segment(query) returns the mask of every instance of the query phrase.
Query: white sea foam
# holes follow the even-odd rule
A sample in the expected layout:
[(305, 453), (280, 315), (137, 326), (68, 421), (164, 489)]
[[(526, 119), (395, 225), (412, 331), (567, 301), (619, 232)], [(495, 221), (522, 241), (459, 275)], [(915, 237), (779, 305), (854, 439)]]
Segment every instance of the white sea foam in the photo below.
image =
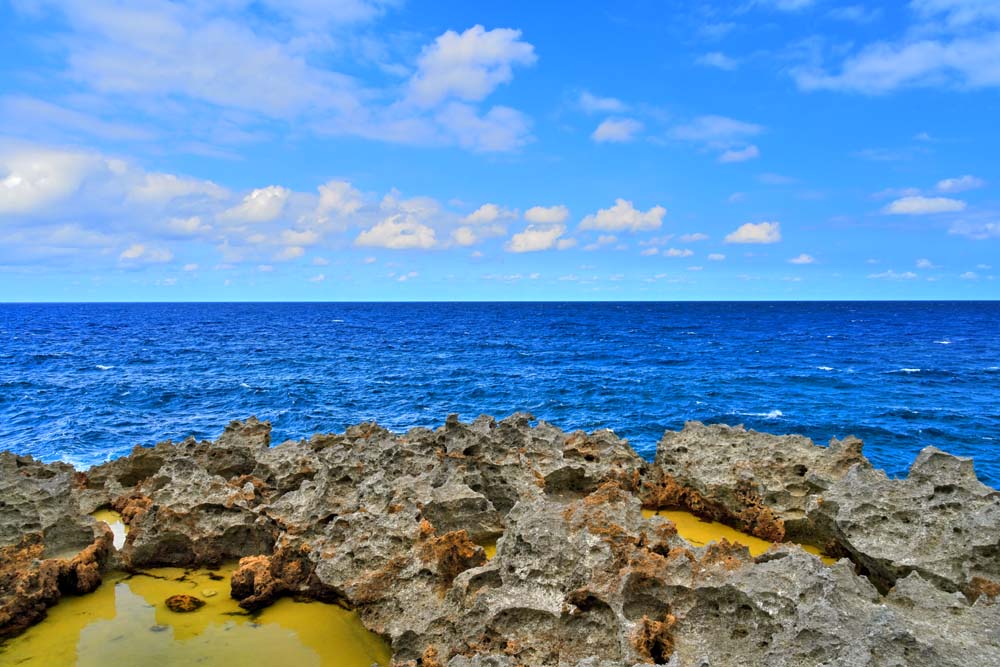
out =
[(759, 417), (767, 419), (776, 419), (780, 418), (784, 416), (781, 410), (772, 410), (766, 413), (760, 412), (742, 412), (736, 413), (745, 416), (750, 416)]
[(831, 371), (835, 370), (834, 368), (827, 366), (818, 366), (817, 369), (820, 370), (827, 371)]
[(921, 372), (921, 368), (902, 368), (893, 372), (910, 373), (916, 373)]
[(940, 341), (935, 341), (936, 344), (947, 345), (949, 345), (953, 343), (949, 340), (938, 340)]
[(249, 389), (251, 388), (249, 384), (245, 383), (240, 383), (240, 386), (244, 388)]
[(114, 368), (114, 366), (112, 365), (106, 365), (98, 364), (97, 363), (96, 368), (103, 371), (106, 371)]

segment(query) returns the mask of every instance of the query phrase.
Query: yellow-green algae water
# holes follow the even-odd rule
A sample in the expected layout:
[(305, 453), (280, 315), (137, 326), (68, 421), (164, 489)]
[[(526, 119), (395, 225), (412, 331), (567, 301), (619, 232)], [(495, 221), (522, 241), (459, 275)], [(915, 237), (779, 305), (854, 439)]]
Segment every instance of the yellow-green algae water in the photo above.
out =
[(110, 509), (101, 509), (92, 514), (93, 518), (99, 521), (102, 521), (108, 524), (112, 531), (114, 536), (113, 542), (115, 549), (121, 549), (124, 545), (128, 530), (122, 519), (120, 513)]
[[(761, 555), (771, 548), (772, 543), (742, 532), (718, 522), (704, 520), (689, 512), (678, 510), (649, 510), (643, 509), (643, 515), (647, 518), (657, 515), (671, 520), (675, 525), (680, 536), (695, 546), (704, 546), (712, 542), (716, 542), (724, 538), (731, 542), (737, 542), (748, 547), (752, 556)], [(803, 549), (821, 558), (824, 563), (833, 564), (837, 560), (826, 556), (816, 546), (799, 544)]]
[[(384, 640), (364, 628), (356, 614), (333, 605), (284, 599), (254, 615), (244, 611), (229, 594), (232, 566), (213, 571), (158, 567), (139, 574), (111, 573), (94, 593), (77, 597), (65, 597), (49, 611), (48, 618), (0, 646), (0, 665), (106, 667), (124, 667), (134, 665), (178, 666), (183, 665), (271, 665), (369, 667), (374, 663), (388, 665), (392, 654)], [(188, 613), (175, 613), (165, 608), (164, 599), (175, 594), (195, 595), (207, 603), (201, 609)]]

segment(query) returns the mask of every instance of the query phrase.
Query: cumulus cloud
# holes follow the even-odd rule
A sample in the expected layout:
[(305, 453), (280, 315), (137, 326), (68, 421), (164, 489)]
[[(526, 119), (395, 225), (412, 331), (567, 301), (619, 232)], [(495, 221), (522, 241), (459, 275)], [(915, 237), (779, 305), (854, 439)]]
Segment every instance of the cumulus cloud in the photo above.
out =
[(696, 64), (715, 68), (728, 71), (733, 71), (739, 66), (739, 62), (721, 52), (716, 51), (704, 54), (696, 59)]
[(958, 193), (983, 187), (986, 183), (983, 179), (970, 175), (965, 175), (960, 177), (943, 179), (936, 184), (936, 189), (941, 192), (946, 193)]
[(205, 196), (215, 199), (222, 199), (229, 196), (229, 191), (211, 181), (179, 176), (167, 173), (147, 173), (131, 190), (129, 194), (130, 199), (142, 202), (153, 202), (160, 203), (180, 198), (196, 196)]
[(986, 88), (1000, 86), (1000, 30), (1000, 10), (997, 3), (986, 0), (914, 0), (910, 5), (913, 23), (902, 39), (895, 41), (880, 41), (868, 44), (846, 58), (833, 71), (812, 64), (794, 69), (793, 74), (799, 87), (804, 90), (832, 90), (876, 95), (890, 93), (899, 89), (918, 87)]
[(121, 252), (119, 256), (120, 261), (128, 263), (134, 262), (153, 263), (165, 263), (173, 260), (173, 253), (167, 249), (146, 247), (144, 244), (136, 243), (131, 245)]
[(726, 257), (724, 254), (717, 253), (713, 253), (708, 255), (708, 259), (711, 261), (724, 261)]
[(922, 258), (916, 261), (916, 267), (920, 269), (932, 269), (937, 268), (930, 259)]
[(530, 141), (530, 121), (527, 116), (513, 108), (502, 106), (495, 106), (485, 113), (480, 115), (476, 108), (467, 104), (454, 102), (447, 105), (435, 114), (435, 118), (442, 129), (441, 133), (447, 136), (461, 147), (478, 152), (503, 152), (515, 150)]
[(658, 205), (651, 208), (645, 212), (636, 209), (631, 201), (618, 198), (612, 207), (599, 210), (595, 213), (587, 216), (580, 222), (580, 229), (589, 230), (616, 231), (630, 231), (634, 232), (659, 229), (662, 225), (662, 220), (666, 213), (666, 209)]
[(965, 236), (972, 239), (979, 240), (984, 240), (992, 238), (1000, 238), (1000, 222), (986, 221), (971, 221), (961, 220), (953, 223), (949, 229), (949, 234)]
[(410, 81), (410, 99), (422, 106), (434, 105), (449, 97), (470, 101), (481, 101), (498, 86), (512, 80), (514, 65), (528, 66), (536, 61), (533, 45), (521, 40), (521, 31), (505, 28), (487, 30), (481, 25), (476, 25), (460, 34), (450, 30), (438, 37), (433, 44), (425, 48), (417, 62), (417, 70)]
[(101, 166), (100, 159), (87, 153), (31, 147), (0, 152), (0, 214), (28, 213), (67, 198), (77, 190), (87, 175)]
[(751, 144), (741, 149), (729, 149), (722, 153), (719, 158), (719, 163), (734, 163), (747, 161), (759, 157), (760, 151), (756, 145)]
[(897, 215), (922, 215), (962, 211), (967, 207), (964, 201), (941, 197), (908, 196), (895, 200), (883, 208), (883, 213)]
[(816, 261), (814, 257), (805, 253), (801, 254), (788, 260), (790, 263), (800, 265), (812, 264)]
[(880, 273), (869, 274), (868, 279), (897, 280), (913, 280), (919, 276), (913, 272), (906, 272), (898, 273), (892, 270), (888, 270)]
[(662, 252), (663, 256), (674, 258), (685, 258), (693, 256), (694, 254), (693, 250), (687, 249), (670, 248)]
[[(170, 143), (175, 150), (233, 155), (232, 148), (273, 135), (276, 120), (298, 132), (354, 136), (397, 143), (458, 145), (477, 151), (511, 151), (527, 142), (530, 119), (516, 110), (498, 106), (482, 110), (467, 103), (480, 103), (499, 86), (511, 81), (515, 67), (532, 65), (536, 59), (533, 46), (521, 39), (520, 31), (507, 28), (489, 30), (477, 25), (463, 32), (447, 31), (424, 48), (414, 63), (390, 62), (388, 41), (360, 33), (350, 38), (329, 31), (331, 25), (372, 19), (394, 2), (291, 0), (262, 0), (251, 10), (246, 0), (218, 3), (196, 2), (155, 2), (124, 5), (116, 0), (15, 2), (22, 19), (53, 40), (57, 24), (65, 77), (82, 88), (82, 94), (65, 104), (82, 108), (65, 108), (45, 100), (23, 100), (16, 104), (0, 104), (0, 122), (31, 121), (36, 126), (106, 138), (145, 141), (159, 137), (130, 125), (137, 114), (172, 123), (171, 132), (186, 139)], [(333, 70), (331, 53), (351, 51), (350, 61), (375, 66), (395, 76), (413, 73), (404, 84), (359, 81), (356, 74)], [(111, 102), (97, 119), (84, 101), (97, 97)]]
[(364, 204), (363, 195), (348, 182), (332, 180), (318, 187), (320, 196), (317, 208), (317, 213), (321, 220), (328, 220), (330, 215), (348, 216), (357, 212)]
[(581, 109), (588, 113), (620, 113), (627, 110), (627, 105), (620, 100), (612, 97), (603, 97), (597, 96), (587, 91), (584, 91), (580, 94), (578, 102)]
[(263, 188), (255, 189), (243, 198), (240, 204), (225, 211), (219, 215), (219, 220), (256, 223), (275, 220), (281, 215), (291, 194), (290, 190), (281, 186), (273, 185)]
[(701, 142), (729, 141), (743, 137), (756, 135), (764, 131), (762, 126), (718, 115), (704, 115), (696, 118), (690, 122), (673, 128), (671, 135), (676, 139)]
[(643, 124), (636, 120), (629, 118), (610, 118), (603, 121), (594, 131), (591, 136), (594, 141), (600, 143), (623, 143), (632, 141), (643, 129)]
[(780, 223), (776, 222), (762, 222), (760, 223), (746, 223), (742, 225), (736, 230), (727, 235), (724, 239), (726, 243), (741, 244), (769, 244), (781, 241)]
[(556, 224), (565, 222), (569, 215), (569, 209), (563, 205), (557, 205), (548, 207), (540, 206), (534, 206), (530, 208), (525, 212), (524, 217), (528, 222), (540, 224)]
[(513, 235), (505, 247), (508, 252), (519, 253), (541, 251), (555, 247), (566, 230), (565, 225), (558, 224), (549, 226), (541, 226), (531, 225), (524, 230)]
[(380, 222), (369, 229), (362, 231), (355, 240), (355, 244), (359, 246), (376, 247), (391, 249), (428, 249), (434, 247), (437, 242), (435, 230), (430, 227), (417, 221), (413, 216), (404, 214), (396, 214)]
[(519, 216), (516, 211), (512, 211), (492, 203), (487, 203), (465, 217), (466, 222), (472, 224), (478, 224), (491, 223), (501, 219), (515, 219)]

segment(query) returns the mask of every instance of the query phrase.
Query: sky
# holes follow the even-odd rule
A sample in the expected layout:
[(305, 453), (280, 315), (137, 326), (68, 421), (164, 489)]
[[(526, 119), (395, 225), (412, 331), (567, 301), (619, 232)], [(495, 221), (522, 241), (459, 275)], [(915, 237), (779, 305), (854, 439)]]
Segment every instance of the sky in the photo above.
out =
[(996, 0), (914, 0), (906, 2), (783, 0), (474, 3), (448, 0), (0, 0), (0, 301), (233, 301), (998, 299), (1000, 294), (1000, 5)]

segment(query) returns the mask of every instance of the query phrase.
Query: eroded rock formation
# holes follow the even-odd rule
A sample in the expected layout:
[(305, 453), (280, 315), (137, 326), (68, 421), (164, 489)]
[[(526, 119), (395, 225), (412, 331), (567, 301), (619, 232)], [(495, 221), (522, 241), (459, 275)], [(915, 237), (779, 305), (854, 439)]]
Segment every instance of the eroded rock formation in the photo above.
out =
[[(106, 567), (142, 568), (159, 565), (201, 565), (241, 559), (231, 582), (232, 595), (249, 609), (264, 607), (283, 595), (302, 595), (357, 608), (364, 624), (390, 641), (396, 664), (451, 667), (537, 665), (947, 665), (1000, 664), (1000, 494), (978, 482), (969, 462), (929, 448), (919, 455), (908, 478), (894, 481), (870, 466), (854, 438), (821, 447), (797, 436), (776, 436), (694, 423), (663, 437), (654, 463), (645, 462), (610, 431), (570, 434), (520, 413), (499, 422), (485, 416), (466, 424), (451, 416), (442, 428), (393, 434), (373, 424), (270, 447), (270, 425), (253, 419), (232, 423), (216, 442), (162, 443), (79, 474), (60, 464), (44, 464), (5, 453), (0, 462), (0, 546), (7, 555), (0, 573), (0, 632), (13, 633), (38, 620), (61, 593), (87, 591)], [(777, 543), (757, 559), (739, 544), (724, 542), (693, 548), (665, 517), (644, 518), (642, 507), (688, 509)], [(100, 507), (118, 508), (130, 529), (124, 548), (108, 557), (110, 533), (87, 515)], [(831, 567), (784, 539), (815, 544), (842, 558)], [(497, 555), (488, 561), (482, 545), (495, 541)]]

